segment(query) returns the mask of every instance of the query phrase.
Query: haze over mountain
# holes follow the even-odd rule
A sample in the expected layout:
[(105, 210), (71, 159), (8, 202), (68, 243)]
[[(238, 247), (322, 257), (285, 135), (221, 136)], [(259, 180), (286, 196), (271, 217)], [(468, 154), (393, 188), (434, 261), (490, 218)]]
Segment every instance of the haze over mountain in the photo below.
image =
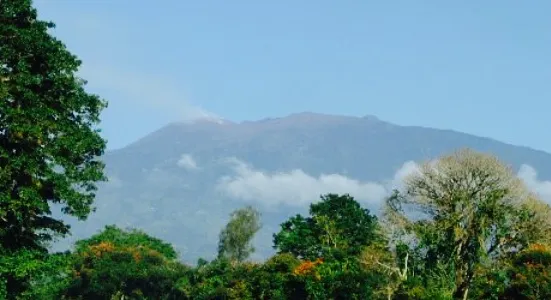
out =
[(96, 202), (97, 210), (86, 222), (71, 222), (73, 226), (73, 237), (59, 243), (56, 248), (66, 247), (67, 243), (92, 234), (107, 224), (140, 228), (175, 245), (185, 261), (194, 262), (198, 257), (211, 258), (215, 255), (219, 231), (225, 224), (231, 211), (248, 204), (255, 206), (262, 212), (263, 228), (256, 239), (257, 252), (253, 258), (260, 259), (271, 253), (271, 235), (278, 230), (279, 224), (291, 215), (306, 212), (309, 203), (317, 200), (322, 193), (349, 193), (377, 213), (382, 200), (393, 188), (399, 186), (402, 177), (416, 169), (416, 163), (465, 147), (494, 154), (512, 166), (533, 190), (547, 200), (551, 199), (551, 183), (538, 178), (551, 179), (551, 154), (525, 147), (510, 145), (494, 140), (453, 131), (411, 126), (398, 126), (369, 115), (362, 118), (311, 113), (299, 113), (285, 117), (238, 123), (213, 118), (192, 122), (170, 124), (124, 148), (108, 152), (104, 157), (109, 182), (101, 184)]

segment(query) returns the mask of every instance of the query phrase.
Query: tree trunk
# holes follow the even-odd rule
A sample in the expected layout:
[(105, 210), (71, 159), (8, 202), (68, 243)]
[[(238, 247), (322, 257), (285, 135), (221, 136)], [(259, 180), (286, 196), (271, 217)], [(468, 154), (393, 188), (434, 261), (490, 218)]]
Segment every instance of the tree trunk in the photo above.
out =
[(468, 299), (469, 286), (467, 282), (465, 281), (466, 282), (462, 282), (457, 288), (454, 294), (454, 299), (459, 299), (464, 300)]
[(464, 292), (463, 299), (464, 300), (466, 300), (468, 295), (469, 289), (468, 287), (467, 287)]

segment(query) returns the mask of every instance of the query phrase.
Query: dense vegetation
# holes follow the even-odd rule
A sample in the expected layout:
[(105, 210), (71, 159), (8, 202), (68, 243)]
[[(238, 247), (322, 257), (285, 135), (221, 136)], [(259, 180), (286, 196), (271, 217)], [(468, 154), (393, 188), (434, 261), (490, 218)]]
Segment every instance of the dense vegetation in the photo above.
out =
[(84, 81), (74, 75), (81, 62), (65, 48), (63, 44), (47, 33), (55, 24), (37, 20), (37, 11), (31, 7), (31, 0), (1, 0), (0, 6), (0, 222), (0, 293), (6, 293), (9, 299), (29, 289), (33, 282), (32, 275), (51, 269), (50, 258), (47, 252), (47, 243), (57, 236), (63, 236), (69, 233), (69, 227), (62, 221), (52, 217), (51, 204), (61, 205), (63, 212), (84, 220), (91, 211), (97, 181), (104, 179), (103, 164), (97, 157), (104, 152), (105, 142), (95, 127), (99, 122), (99, 114), (107, 104), (97, 96), (86, 93), (84, 89)]
[(103, 180), (103, 164), (97, 159), (104, 151), (105, 143), (95, 127), (99, 122), (99, 115), (106, 103), (98, 97), (84, 92), (84, 82), (74, 75), (81, 62), (47, 32), (54, 24), (38, 20), (30, 0), (1, 0), (0, 8), (0, 298), (6, 299), (551, 299), (551, 208), (528, 190), (509, 167), (491, 155), (463, 150), (427, 162), (405, 180), (404, 186), (388, 197), (383, 205), (384, 213), (378, 218), (349, 195), (326, 194), (310, 205), (309, 216), (297, 215), (284, 222), (274, 237), (275, 255), (261, 263), (247, 260), (254, 251), (252, 240), (261, 226), (261, 215), (251, 206), (233, 212), (227, 226), (221, 229), (217, 259), (211, 261), (199, 260), (195, 266), (183, 264), (172, 246), (139, 230), (123, 230), (111, 225), (90, 238), (77, 242), (72, 252), (48, 253), (48, 243), (56, 237), (68, 234), (71, 230), (64, 222), (53, 218), (51, 212), (52, 204), (62, 204), (64, 213), (84, 219), (92, 210), (96, 182)]
[[(185, 265), (178, 260), (178, 255), (171, 245), (137, 230), (123, 230), (114, 226), (108, 226), (96, 235), (76, 243), (74, 252), (49, 254), (28, 277), (28, 288), (17, 295), (21, 298), (42, 299), (546, 299), (551, 297), (551, 249), (549, 243), (551, 224), (550, 207), (528, 191), (510, 169), (490, 155), (464, 150), (424, 164), (420, 170), (407, 178), (404, 188), (390, 196), (385, 203), (385, 212), (380, 220), (348, 195), (326, 194), (310, 206), (309, 216), (297, 215), (282, 224), (279, 232), (274, 234), (274, 246), (278, 253), (263, 262), (248, 262), (248, 257), (254, 250), (250, 243), (260, 226), (260, 214), (250, 206), (233, 212), (227, 226), (220, 231), (219, 257), (212, 261), (199, 260), (195, 266)], [(11, 262), (25, 266), (32, 257), (22, 256)]]

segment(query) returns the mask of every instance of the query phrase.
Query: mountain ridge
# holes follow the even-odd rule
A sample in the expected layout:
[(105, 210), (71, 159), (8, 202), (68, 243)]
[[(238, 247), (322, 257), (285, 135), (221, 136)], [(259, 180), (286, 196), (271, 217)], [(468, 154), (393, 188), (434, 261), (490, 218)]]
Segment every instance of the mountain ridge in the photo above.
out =
[(393, 127), (428, 130), (446, 133), (472, 136), (476, 138), (486, 139), (492, 142), (502, 143), (510, 146), (519, 147), (529, 150), (539, 152), (545, 154), (551, 154), (544, 150), (524, 145), (516, 144), (499, 140), (488, 136), (483, 136), (471, 133), (462, 132), (454, 129), (442, 128), (436, 128), (427, 126), (413, 125), (401, 125), (383, 120), (374, 115), (365, 115), (360, 117), (356, 116), (332, 114), (320, 113), (305, 111), (304, 112), (292, 113), (282, 117), (273, 117), (254, 120), (245, 120), (240, 122), (236, 122), (225, 119), (221, 119), (224, 123), (216, 122), (211, 122), (205, 119), (200, 122), (179, 121), (171, 122), (147, 134), (143, 137), (121, 148), (108, 150), (107, 153), (111, 153), (129, 147), (147, 138), (170, 128), (185, 128), (185, 131), (193, 131), (197, 130), (203, 132), (209, 130), (231, 130), (236, 127), (260, 125), (271, 125), (283, 122), (289, 126), (289, 122), (296, 121), (293, 125), (297, 127), (296, 120), (307, 118), (310, 120), (327, 120), (323, 118), (329, 118), (333, 121), (337, 120), (356, 121), (369, 121), (371, 125), (376, 124)]

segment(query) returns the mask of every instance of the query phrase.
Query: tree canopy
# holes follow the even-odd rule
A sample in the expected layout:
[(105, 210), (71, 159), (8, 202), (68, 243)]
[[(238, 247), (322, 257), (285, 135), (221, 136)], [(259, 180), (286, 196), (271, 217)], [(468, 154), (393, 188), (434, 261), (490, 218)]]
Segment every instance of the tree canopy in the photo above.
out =
[(377, 218), (370, 214), (369, 210), (361, 207), (359, 203), (350, 195), (327, 194), (321, 196), (321, 201), (310, 205), (310, 217), (305, 217), (298, 215), (281, 224), (281, 231), (274, 235), (274, 246), (280, 252), (289, 252), (301, 258), (314, 259), (321, 257), (337, 250), (350, 255), (359, 254), (363, 247), (375, 242), (380, 242), (382, 238), (378, 231)]
[(115, 295), (137, 299), (177, 299), (183, 297), (183, 292), (177, 289), (175, 282), (186, 274), (188, 268), (176, 262), (177, 254), (171, 245), (138, 230), (125, 231), (113, 226), (107, 226), (104, 230), (88, 239), (77, 242), (75, 251), (71, 258), (70, 279), (65, 290), (60, 292), (71, 299), (82, 297), (89, 299), (108, 299)]
[(260, 213), (255, 209), (250, 206), (234, 211), (231, 215), (230, 220), (224, 229), (220, 233), (219, 245), (218, 249), (219, 257), (225, 257), (237, 262), (241, 262), (248, 258), (255, 250), (251, 243), (254, 236), (261, 228), (260, 217)]
[(532, 194), (510, 168), (493, 156), (468, 150), (462, 150), (422, 165), (419, 172), (413, 174), (406, 179), (404, 191), (396, 193), (387, 201), (387, 217), (390, 223), (403, 226), (403, 231), (409, 233), (409, 242), (416, 241), (416, 246), (424, 250), (425, 261), (428, 267), (444, 266), (452, 270), (455, 281), (455, 297), (467, 299), (469, 289), (478, 270), (529, 245), (545, 238), (546, 223), (534, 223), (545, 210), (532, 210), (538, 206), (546, 206)]
[[(54, 237), (69, 234), (69, 226), (62, 221), (52, 217), (52, 204), (60, 204), (63, 212), (84, 220), (91, 211), (96, 189), (95, 183), (104, 179), (103, 164), (98, 158), (104, 151), (106, 142), (100, 135), (97, 127), (101, 111), (106, 107), (106, 102), (97, 96), (86, 92), (84, 88), (86, 82), (75, 75), (82, 62), (67, 50), (64, 44), (48, 33), (54, 27), (53, 23), (39, 20), (30, 0), (1, 0), (0, 6), (0, 187), (0, 248), (6, 256), (19, 256), (21, 251), (35, 251), (45, 253), (45, 243)], [(24, 284), (10, 271), (0, 274), (6, 281), (10, 295), (24, 288)]]

